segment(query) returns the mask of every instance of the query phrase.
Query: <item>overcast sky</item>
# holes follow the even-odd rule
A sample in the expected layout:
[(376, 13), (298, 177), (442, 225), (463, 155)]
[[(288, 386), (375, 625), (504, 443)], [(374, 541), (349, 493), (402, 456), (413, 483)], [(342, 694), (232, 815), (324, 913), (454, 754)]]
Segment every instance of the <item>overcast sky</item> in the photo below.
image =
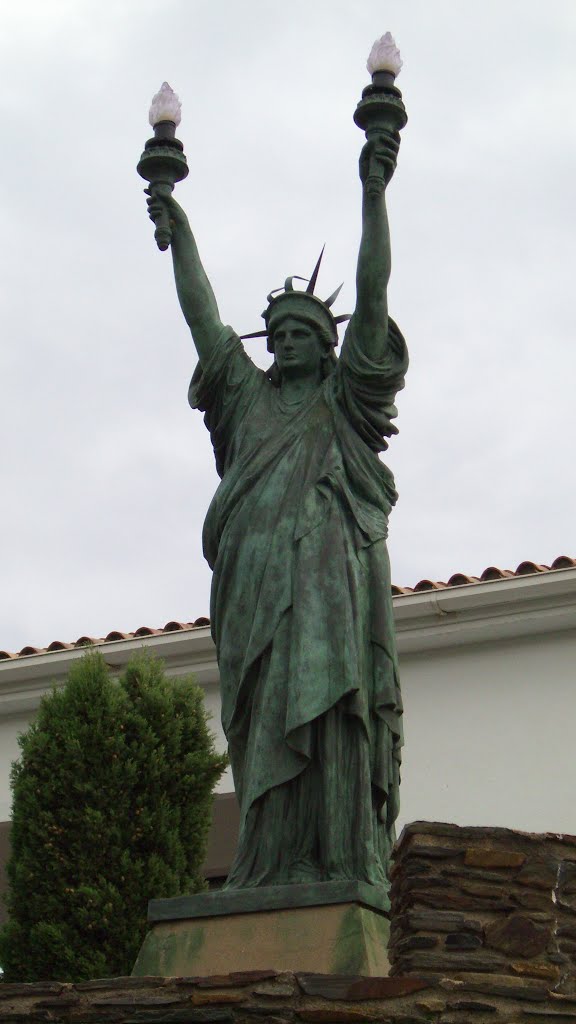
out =
[[(549, 564), (559, 553), (575, 554), (574, 391), (575, 352), (576, 4), (573, 0), (315, 0), (219, 0), (60, 0), (2, 0), (0, 7), (0, 108), (2, 117), (0, 293), (2, 324), (0, 355), (0, 650), (156, 625), (208, 614), (210, 574), (201, 554), (201, 523), (217, 482), (211, 446), (200, 415), (187, 408), (186, 391), (196, 356), (176, 300), (169, 254), (157, 251), (135, 167), (147, 136), (148, 102), (166, 78), (184, 104), (180, 134), (191, 171), (176, 193), (189, 215), (224, 320), (242, 333), (261, 328), (266, 294), (292, 273), (309, 274), (324, 241), (327, 249), (318, 290), (326, 295), (345, 279), (337, 312), (351, 311), (361, 215), (357, 159), (364, 138), (351, 119), (367, 77), (365, 60), (374, 38), (391, 29), (403, 54), (404, 67), (398, 81), (409, 113), (396, 176), (387, 193), (394, 255), (388, 303), (411, 348), (411, 366), (388, 459), (401, 495), (390, 526), (393, 581), (410, 586), (423, 577), (445, 580), (456, 570), (477, 575), (489, 564), (512, 568), (525, 558)], [(262, 341), (251, 341), (249, 350), (266, 366)]]

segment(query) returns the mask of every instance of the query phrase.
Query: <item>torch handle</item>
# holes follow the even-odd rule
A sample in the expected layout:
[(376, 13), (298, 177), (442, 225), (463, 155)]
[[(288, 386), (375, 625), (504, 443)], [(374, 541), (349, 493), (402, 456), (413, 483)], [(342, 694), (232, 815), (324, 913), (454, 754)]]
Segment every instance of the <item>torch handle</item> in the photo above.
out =
[[(367, 194), (374, 198), (381, 196), (394, 172), (398, 147), (398, 134), (385, 122), (379, 123), (373, 121), (365, 131), (367, 143), (380, 143), (377, 151), (375, 146), (369, 150), (370, 154), (365, 166), (365, 176), (364, 183)], [(389, 148), (382, 144), (382, 136), (387, 136), (389, 140)]]
[(390, 150), (388, 162), (390, 166), (385, 169), (386, 155), (386, 142), (380, 153), (372, 152), (369, 165), (366, 169), (364, 182), (367, 194), (374, 197), (381, 196), (394, 171), (399, 139), (399, 132), (405, 124), (407, 119), (400, 92), (394, 85), (386, 84), (381, 85), (374, 83), (363, 91), (362, 98), (358, 104), (354, 116), (354, 121), (365, 133), (367, 142), (375, 142), (382, 136), (388, 137)]
[[(188, 167), (182, 144), (174, 136), (175, 126), (173, 122), (165, 120), (157, 123), (154, 127), (154, 138), (147, 141), (137, 167), (138, 174), (149, 183), (148, 195), (168, 198), (172, 193), (176, 182), (183, 180), (188, 175)], [(169, 212), (163, 209), (155, 219), (155, 239), (159, 250), (164, 251), (170, 246), (172, 239)]]
[[(170, 225), (170, 218), (167, 210), (164, 208), (155, 221), (155, 231), (154, 235), (158, 248), (162, 251), (166, 251), (170, 246), (172, 239), (172, 231)], [(158, 194), (171, 195), (174, 185), (164, 182), (160, 183), (151, 183), (150, 189)]]

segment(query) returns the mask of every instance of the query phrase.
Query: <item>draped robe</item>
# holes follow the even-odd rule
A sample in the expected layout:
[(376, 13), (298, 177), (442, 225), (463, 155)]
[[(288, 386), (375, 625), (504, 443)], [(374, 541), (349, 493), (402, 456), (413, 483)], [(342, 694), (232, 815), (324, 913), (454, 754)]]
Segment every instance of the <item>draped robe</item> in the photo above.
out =
[(403, 337), (391, 319), (385, 352), (378, 361), (365, 355), (353, 316), (335, 368), (312, 396), (296, 407), (287, 405), (267, 375), (253, 364), (233, 330), (224, 328), (209, 360), (195, 370), (189, 393), (189, 404), (204, 411), (221, 481), (208, 511), (203, 530), (203, 551), (212, 569), (211, 622), (221, 678), (222, 716), (241, 814), (239, 846), (226, 886), (233, 887), (352, 878), (384, 887), (398, 804), (402, 709), (394, 639), (389, 565), (386, 547), (388, 516), (396, 498), (392, 474), (378, 458), (394, 428), (394, 396), (402, 386), (408, 358)]

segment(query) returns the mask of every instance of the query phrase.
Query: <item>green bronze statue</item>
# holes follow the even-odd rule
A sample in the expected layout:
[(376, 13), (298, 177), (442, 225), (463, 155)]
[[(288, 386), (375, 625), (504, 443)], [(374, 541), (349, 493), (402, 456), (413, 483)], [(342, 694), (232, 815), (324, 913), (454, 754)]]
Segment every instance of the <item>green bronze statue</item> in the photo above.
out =
[(233, 329), (224, 325), (185, 213), (171, 195), (171, 184), (151, 185), (148, 201), (150, 217), (170, 239), (177, 293), (199, 357), (189, 390), (189, 405), (204, 412), (221, 481), (207, 513), (203, 534), (203, 552), (212, 569), (211, 622), (221, 678), (222, 716), (241, 813), (239, 845), (226, 885), (233, 888), (354, 879), (384, 887), (398, 809), (402, 709), (394, 638), (390, 575), (386, 544), (389, 514), (397, 498), (392, 474), (379, 458), (395, 428), (395, 393), (403, 387), (408, 361), (404, 339), (386, 309), (391, 250), (384, 191), (393, 174), (405, 112), (392, 72), (377, 69), (354, 116), (368, 137), (361, 155), (362, 233), (357, 269), (355, 306), (337, 359), (337, 320), (330, 309), (335, 296), (323, 302), (314, 292), (318, 265), (305, 290), (296, 289), (290, 277), (283, 290), (268, 297), (264, 332), (273, 361), (268, 373), (256, 368)]

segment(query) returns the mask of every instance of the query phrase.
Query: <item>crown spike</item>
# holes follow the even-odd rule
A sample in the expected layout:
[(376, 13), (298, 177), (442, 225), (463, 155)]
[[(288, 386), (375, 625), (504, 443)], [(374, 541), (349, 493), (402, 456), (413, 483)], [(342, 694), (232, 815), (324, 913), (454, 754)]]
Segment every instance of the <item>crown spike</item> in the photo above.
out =
[(329, 297), (328, 299), (324, 300), (324, 305), (330, 308), (338, 296), (343, 286), (343, 281)]
[(262, 330), (260, 331), (252, 332), (252, 333), (240, 336), (240, 340), (245, 340), (254, 338), (265, 337), (269, 334), (267, 330)]
[(343, 314), (339, 315), (334, 318), (335, 323), (338, 324), (348, 321), (352, 318), (352, 314), (346, 313), (348, 314)]
[(324, 244), (320, 253), (318, 260), (311, 276), (309, 280), (309, 283), (306, 289), (306, 293), (313, 294), (317, 279), (325, 248), (325, 244)]

